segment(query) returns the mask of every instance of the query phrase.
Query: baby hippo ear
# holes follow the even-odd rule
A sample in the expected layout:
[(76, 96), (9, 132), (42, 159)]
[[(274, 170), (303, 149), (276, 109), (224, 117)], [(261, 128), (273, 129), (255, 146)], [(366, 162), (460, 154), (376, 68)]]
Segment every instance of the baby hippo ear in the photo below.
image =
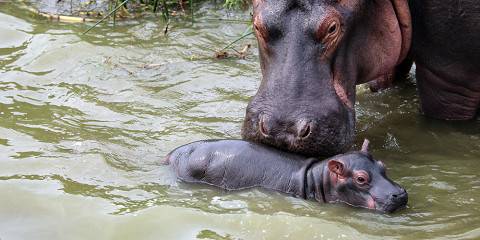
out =
[(368, 152), (370, 141), (368, 139), (364, 139), (363, 146), (362, 144), (361, 152), (365, 153), (369, 153)]
[(333, 159), (328, 162), (328, 167), (330, 171), (338, 175), (343, 176), (344, 172), (344, 165), (341, 161)]

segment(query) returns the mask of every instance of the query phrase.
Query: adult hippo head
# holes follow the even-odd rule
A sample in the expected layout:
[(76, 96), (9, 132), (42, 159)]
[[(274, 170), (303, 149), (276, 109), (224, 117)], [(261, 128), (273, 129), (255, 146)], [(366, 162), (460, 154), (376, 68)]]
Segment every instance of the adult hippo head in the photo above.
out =
[(306, 155), (334, 155), (347, 150), (353, 142), (355, 126), (355, 85), (391, 76), (397, 66), (405, 57), (409, 51), (411, 39), (410, 14), (406, 0), (254, 0), (254, 26), (259, 47), (261, 67), (263, 78), (257, 93), (248, 105), (242, 132), (242, 138), (275, 146), (275, 147)]

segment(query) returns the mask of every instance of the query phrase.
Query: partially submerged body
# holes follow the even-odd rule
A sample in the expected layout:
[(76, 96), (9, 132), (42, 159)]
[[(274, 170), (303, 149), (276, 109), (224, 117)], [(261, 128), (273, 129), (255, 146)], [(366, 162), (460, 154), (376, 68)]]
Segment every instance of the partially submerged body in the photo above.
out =
[(384, 0), (362, 1), (357, 0), (341, 1), (324, 0), (312, 1), (288, 0), (253, 0), (253, 24), (258, 42), (262, 81), (257, 92), (248, 105), (242, 131), (243, 139), (270, 145), (283, 150), (309, 156), (331, 156), (349, 150), (355, 138), (355, 119), (356, 84), (370, 83), (373, 89), (385, 88), (391, 85), (393, 80), (402, 80), (407, 76), (413, 63), (416, 63), (416, 76), (421, 111), (428, 117), (447, 120), (473, 120), (480, 109), (480, 9), (479, 0)]
[(339, 155), (323, 161), (316, 158), (309, 158), (280, 151), (266, 146), (239, 140), (213, 140), (196, 142), (179, 147), (171, 152), (167, 158), (167, 163), (171, 165), (176, 174), (177, 178), (185, 182), (208, 184), (228, 190), (238, 190), (256, 187), (260, 187), (285, 193), (297, 197), (316, 201), (322, 203), (331, 203), (342, 202), (349, 205), (387, 212), (391, 212), (405, 207), (408, 199), (406, 191), (387, 177), (382, 163), (373, 159), (366, 151), (355, 152)]

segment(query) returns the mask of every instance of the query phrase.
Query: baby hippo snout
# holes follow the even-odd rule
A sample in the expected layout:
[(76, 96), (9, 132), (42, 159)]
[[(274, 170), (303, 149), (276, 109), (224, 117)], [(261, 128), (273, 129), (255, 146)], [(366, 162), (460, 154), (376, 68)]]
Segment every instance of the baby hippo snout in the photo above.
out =
[(401, 191), (397, 193), (391, 194), (389, 200), (389, 204), (387, 204), (384, 210), (386, 212), (392, 212), (405, 207), (408, 201), (408, 194), (405, 189), (401, 188)]

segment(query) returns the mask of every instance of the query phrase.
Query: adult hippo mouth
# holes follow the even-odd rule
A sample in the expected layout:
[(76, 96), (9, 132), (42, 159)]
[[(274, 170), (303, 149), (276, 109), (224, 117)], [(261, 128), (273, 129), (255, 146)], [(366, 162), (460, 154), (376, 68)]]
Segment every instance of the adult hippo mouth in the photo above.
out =
[[(282, 114), (274, 114), (270, 112), (268, 108), (257, 102), (260, 98), (255, 98), (249, 105), (242, 133), (242, 138), (274, 146), (281, 149), (309, 156), (330, 156), (347, 151), (354, 136), (355, 122), (355, 114), (353, 109), (340, 106), (335, 102), (326, 105), (328, 106), (303, 104), (301, 109), (296, 109), (293, 103), (284, 102), (283, 106), (274, 107), (279, 110), (291, 108), (300, 112), (289, 112), (288, 110)], [(289, 121), (289, 116), (293, 116), (297, 119)], [(348, 123), (339, 125), (340, 120)]]
[(268, 144), (288, 151), (310, 156), (330, 156), (346, 151), (351, 147), (355, 133), (355, 85), (375, 80), (380, 86), (390, 79), (397, 65), (404, 60), (409, 50), (411, 41), (410, 14), (406, 0), (351, 1), (263, 0), (254, 0), (254, 27), (259, 46), (261, 68), (263, 77), (259, 89), (247, 107), (242, 133), (244, 139)]

